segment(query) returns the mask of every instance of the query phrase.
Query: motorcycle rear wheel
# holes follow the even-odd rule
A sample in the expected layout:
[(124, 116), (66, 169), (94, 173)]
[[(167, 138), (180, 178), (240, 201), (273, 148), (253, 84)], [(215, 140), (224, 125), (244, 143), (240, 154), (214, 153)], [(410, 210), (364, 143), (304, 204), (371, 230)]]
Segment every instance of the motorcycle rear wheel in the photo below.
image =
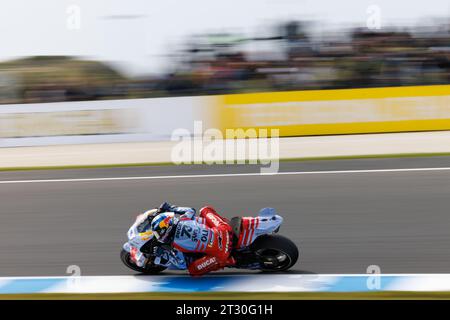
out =
[(298, 261), (299, 253), (297, 246), (289, 239), (283, 236), (271, 234), (272, 235), (264, 235), (257, 238), (250, 247), (253, 252), (263, 261), (261, 270), (265, 272), (281, 272), (290, 269)]

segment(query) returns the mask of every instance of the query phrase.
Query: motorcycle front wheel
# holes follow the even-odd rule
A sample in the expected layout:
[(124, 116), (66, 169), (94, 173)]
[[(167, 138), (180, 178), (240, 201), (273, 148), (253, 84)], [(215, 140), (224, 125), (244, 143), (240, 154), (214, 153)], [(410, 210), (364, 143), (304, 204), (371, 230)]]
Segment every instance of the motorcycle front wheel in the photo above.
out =
[(130, 253), (123, 249), (122, 248), (120, 255), (122, 262), (129, 268), (140, 273), (152, 275), (157, 274), (165, 270), (167, 268), (162, 266), (161, 266), (150, 263), (149, 262), (145, 268), (141, 267), (138, 266), (131, 261)]

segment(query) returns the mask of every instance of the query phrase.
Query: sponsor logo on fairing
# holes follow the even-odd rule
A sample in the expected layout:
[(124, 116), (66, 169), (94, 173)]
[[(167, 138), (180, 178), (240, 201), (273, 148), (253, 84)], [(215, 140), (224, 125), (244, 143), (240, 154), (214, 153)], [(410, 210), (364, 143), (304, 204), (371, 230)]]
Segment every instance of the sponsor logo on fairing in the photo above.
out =
[(216, 263), (216, 258), (214, 257), (211, 258), (202, 263), (197, 266), (197, 269), (200, 270), (201, 270), (208, 267), (209, 266), (215, 263)]

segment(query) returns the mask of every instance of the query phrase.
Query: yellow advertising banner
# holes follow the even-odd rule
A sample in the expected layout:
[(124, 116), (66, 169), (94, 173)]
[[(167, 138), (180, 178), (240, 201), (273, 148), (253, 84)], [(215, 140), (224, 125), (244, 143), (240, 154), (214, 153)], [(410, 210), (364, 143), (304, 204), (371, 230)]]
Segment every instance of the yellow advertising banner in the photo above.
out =
[(450, 130), (450, 85), (401, 87), (380, 88), (298, 91), (226, 95), (219, 97), (217, 119), (220, 129), (224, 132), (228, 129), (270, 129), (279, 129), (280, 136), (291, 136), (345, 134), (387, 132)]

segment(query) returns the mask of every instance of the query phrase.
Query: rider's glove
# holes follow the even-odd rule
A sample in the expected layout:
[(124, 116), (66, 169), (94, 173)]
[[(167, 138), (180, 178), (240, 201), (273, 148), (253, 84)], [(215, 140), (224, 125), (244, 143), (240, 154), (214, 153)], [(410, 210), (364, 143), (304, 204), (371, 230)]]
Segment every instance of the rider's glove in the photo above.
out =
[(172, 205), (171, 205), (167, 202), (165, 202), (161, 204), (158, 210), (159, 213), (161, 213), (169, 211), (172, 209)]
[(163, 246), (153, 247), (153, 253), (155, 257), (154, 262), (154, 263), (159, 265), (166, 266), (172, 265), (179, 269), (184, 269), (186, 268), (186, 264), (183, 255), (177, 251), (176, 250), (174, 251), (168, 248), (164, 248)]
[(154, 259), (155, 264), (162, 265), (167, 265), (170, 261), (170, 253), (166, 250), (159, 246), (153, 248), (153, 253), (155, 257), (155, 261)]
[(160, 246), (155, 246), (153, 249), (153, 254), (156, 256), (160, 256), (165, 252), (167, 251)]

